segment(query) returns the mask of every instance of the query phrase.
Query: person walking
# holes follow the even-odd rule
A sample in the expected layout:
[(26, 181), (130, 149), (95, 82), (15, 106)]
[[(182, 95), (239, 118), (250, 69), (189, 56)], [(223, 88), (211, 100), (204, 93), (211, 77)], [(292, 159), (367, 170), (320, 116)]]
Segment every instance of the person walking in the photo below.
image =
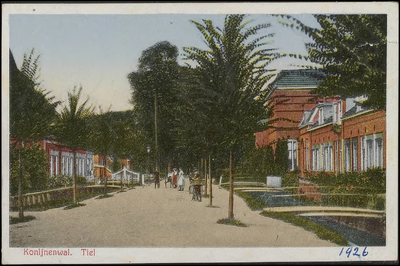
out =
[(184, 189), (185, 182), (183, 170), (180, 167), (179, 172), (179, 180), (178, 178), (179, 191), (183, 191)]
[(176, 168), (174, 168), (172, 174), (172, 182), (173, 188), (176, 188), (177, 186), (177, 172)]
[(160, 175), (158, 169), (159, 168), (157, 168), (154, 174), (155, 189), (156, 188), (160, 188)]

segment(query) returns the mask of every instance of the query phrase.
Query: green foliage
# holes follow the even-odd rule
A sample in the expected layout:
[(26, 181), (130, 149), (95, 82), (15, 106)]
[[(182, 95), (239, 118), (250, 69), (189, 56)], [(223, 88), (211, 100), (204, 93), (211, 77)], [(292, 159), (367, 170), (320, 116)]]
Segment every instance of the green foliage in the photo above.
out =
[(25, 216), (21, 219), (18, 217), (11, 217), (10, 215), (9, 222), (11, 224), (15, 224), (19, 223), (28, 222), (37, 218), (33, 217), (35, 216), (28, 215), (26, 216)]
[[(144, 138), (143, 150), (145, 150), (146, 144), (150, 144), (152, 148), (152, 157), (155, 159), (166, 160), (160, 163), (166, 165), (169, 159), (175, 156), (173, 150), (175, 146), (172, 132), (176, 124), (175, 118), (179, 103), (176, 96), (180, 93), (178, 83), (179, 78), (178, 51), (177, 47), (166, 41), (161, 41), (143, 51), (139, 61), (138, 70), (129, 74), (128, 79), (130, 83), (132, 92), (131, 102), (133, 106), (133, 110), (136, 116), (136, 121), (138, 128)], [(155, 119), (157, 124), (157, 148), (155, 144)]]
[(34, 48), (28, 58), (25, 53), (21, 71), (18, 70), (10, 50), (10, 134), (12, 138), (15, 138), (19, 141), (37, 141), (49, 135), (52, 131), (52, 126), (56, 116), (56, 107), (60, 102), (53, 102), (53, 98), (48, 96), (48, 93), (40, 89), (37, 80), (39, 76), (37, 72), (39, 62), (39, 55), (33, 60)]
[[(387, 16), (383, 14), (361, 14), (357, 15), (314, 15), (321, 28), (311, 28), (301, 22), (292, 16), (281, 15), (294, 22), (298, 28), (313, 39), (314, 43), (308, 44), (309, 56), (303, 58), (317, 64), (322, 65), (327, 75), (326, 79), (318, 86), (315, 92), (322, 96), (334, 96), (338, 95), (345, 97), (367, 96), (368, 99), (363, 103), (364, 106), (379, 109), (386, 109), (386, 71), (387, 39)], [(281, 23), (287, 27), (291, 24), (283, 21)]]
[(82, 86), (78, 90), (75, 86), (72, 91), (73, 92), (68, 92), (68, 104), (63, 106), (57, 120), (56, 129), (56, 135), (59, 140), (64, 144), (74, 149), (85, 148), (88, 144), (87, 140), (92, 133), (89, 125), (90, 119), (93, 115), (94, 108), (91, 106), (87, 106), (88, 104), (89, 98), (80, 104), (82, 90)]
[(85, 177), (83, 176), (76, 176), (76, 181), (77, 185), (83, 186), (87, 184), (87, 181)]
[(308, 176), (306, 179), (318, 185), (318, 191), (322, 193), (326, 194), (318, 204), (322, 204), (342, 206), (346, 206), (376, 209), (383, 210), (386, 204), (384, 195), (386, 191), (386, 173), (384, 169), (378, 168), (371, 168), (364, 172), (349, 172), (336, 175), (331, 175), (324, 173)]
[(195, 119), (195, 125), (186, 129), (196, 133), (201, 128), (202, 135), (197, 134), (194, 143), (203, 148), (197, 152), (210, 151), (214, 154), (218, 153), (227, 155), (228, 150), (232, 150), (236, 154), (242, 152), (243, 143), (252, 138), (254, 131), (261, 127), (259, 122), (266, 114), (262, 98), (263, 93), (267, 91), (264, 84), (275, 75), (268, 72), (265, 67), (270, 61), (274, 49), (268, 47), (267, 38), (271, 38), (273, 34), (258, 35), (269, 27), (268, 23), (249, 27), (251, 20), (244, 21), (245, 15), (226, 15), (223, 30), (215, 26), (211, 20), (202, 20), (203, 23), (192, 21), (203, 37), (208, 49), (204, 50), (194, 47), (184, 47), (186, 60), (193, 60), (198, 66), (192, 70), (196, 76), (197, 87), (190, 102), (192, 115)]
[(347, 240), (343, 236), (336, 232), (326, 228), (306, 218), (294, 214), (292, 213), (280, 212), (262, 211), (261, 215), (285, 221), (301, 227), (316, 234), (320, 239), (327, 240), (339, 245), (343, 246), (347, 246), (348, 244)]
[[(85, 100), (81, 105), (80, 102), (82, 90), (82, 86), (78, 90), (75, 86), (72, 92), (68, 92), (68, 105), (63, 106), (56, 122), (56, 138), (62, 143), (72, 148), (74, 152), (73, 173), (74, 178), (76, 178), (76, 150), (80, 148), (86, 148), (90, 146), (90, 141), (92, 133), (92, 128), (90, 125), (91, 120), (90, 119), (93, 115), (94, 108), (91, 106), (87, 106), (89, 98)], [(76, 181), (74, 184), (73, 202), (76, 203)]]
[(235, 193), (239, 196), (244, 199), (244, 200), (251, 210), (255, 211), (256, 210), (262, 210), (265, 206), (265, 202), (260, 199), (256, 197), (254, 197), (247, 193), (242, 191), (236, 191)]
[(271, 145), (270, 146), (259, 148), (252, 147), (246, 154), (239, 163), (238, 169), (240, 170), (242, 174), (247, 174), (253, 176), (253, 178), (264, 178), (269, 175), (278, 175), (283, 176), (285, 175), (289, 165), (288, 157), (287, 140), (278, 140), (275, 151), (275, 155)]
[(62, 176), (51, 176), (49, 179), (49, 186), (51, 189), (63, 187), (68, 187), (72, 186), (72, 177), (70, 176), (60, 175)]
[(233, 219), (229, 218), (222, 218), (224, 219), (220, 219), (216, 222), (219, 224), (223, 224), (236, 226), (241, 227), (247, 227), (247, 225), (238, 220)]
[(99, 196), (95, 199), (102, 199), (111, 197), (115, 196), (112, 194), (104, 194)]
[(298, 178), (298, 174), (296, 173), (285, 173), (281, 178), (281, 183), (282, 187), (298, 187), (299, 183)]
[(67, 210), (79, 207), (85, 206), (87, 204), (81, 203), (74, 203), (69, 205), (65, 207), (64, 206), (64, 210)]
[(275, 159), (276, 169), (275, 174), (280, 175), (284, 175), (288, 169), (289, 165), (288, 156), (289, 158), (288, 149), (288, 144), (287, 140), (283, 140), (279, 139), (276, 145), (275, 155)]
[(239, 162), (238, 169), (243, 173), (250, 175), (254, 178), (254, 177), (261, 178), (265, 181), (266, 176), (274, 174), (276, 166), (274, 160), (274, 155), (272, 147), (270, 146), (259, 148), (255, 148), (253, 142), (253, 146), (249, 150), (244, 158)]
[(341, 173), (337, 175), (332, 175), (325, 173), (316, 174), (307, 176), (307, 180), (308, 180), (321, 186), (326, 186), (331, 187), (335, 189), (335, 191), (349, 191), (350, 189), (357, 188), (367, 191), (374, 194), (383, 193), (386, 191), (386, 173), (385, 169), (379, 168), (371, 168), (366, 171), (362, 172), (351, 172)]
[[(30, 192), (45, 190), (49, 187), (49, 177), (47, 160), (45, 151), (41, 149), (39, 145), (35, 144), (30, 147), (25, 147), (21, 148), (21, 159), (23, 163), (22, 170), (22, 175), (23, 185), (22, 190), (27, 193)], [(16, 195), (18, 191), (18, 172), (19, 168), (18, 155), (18, 149), (14, 145), (10, 145), (10, 191), (11, 195)]]

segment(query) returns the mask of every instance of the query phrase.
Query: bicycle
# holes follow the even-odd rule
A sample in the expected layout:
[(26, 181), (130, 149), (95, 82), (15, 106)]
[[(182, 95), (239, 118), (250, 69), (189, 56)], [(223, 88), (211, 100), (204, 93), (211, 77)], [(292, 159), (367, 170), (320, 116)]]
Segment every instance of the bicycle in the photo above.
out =
[(193, 184), (191, 185), (192, 189), (192, 200), (198, 201), (201, 202), (202, 200), (202, 196), (201, 189), (202, 185), (197, 185)]

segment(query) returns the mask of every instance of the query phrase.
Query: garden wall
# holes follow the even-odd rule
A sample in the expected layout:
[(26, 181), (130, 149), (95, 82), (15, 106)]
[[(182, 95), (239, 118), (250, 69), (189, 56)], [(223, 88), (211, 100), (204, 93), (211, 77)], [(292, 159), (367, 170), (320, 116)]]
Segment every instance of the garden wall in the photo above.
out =
[[(73, 192), (72, 187), (68, 187), (62, 188), (38, 192), (23, 194), (23, 207), (30, 207), (40, 205), (53, 204), (72, 201), (73, 196)], [(91, 186), (77, 187), (77, 200), (87, 198), (91, 196), (98, 195), (104, 193), (104, 186), (100, 186)], [(10, 196), (10, 208), (18, 207), (18, 196)], [(108, 186), (108, 192), (114, 191), (119, 189), (119, 186)]]

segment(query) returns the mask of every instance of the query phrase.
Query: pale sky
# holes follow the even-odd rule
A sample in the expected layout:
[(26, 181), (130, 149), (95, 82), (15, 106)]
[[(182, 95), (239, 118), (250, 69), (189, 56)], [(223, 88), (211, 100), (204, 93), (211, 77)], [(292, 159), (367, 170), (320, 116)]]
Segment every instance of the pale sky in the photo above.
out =
[[(205, 49), (201, 34), (189, 20), (211, 19), (215, 25), (222, 27), (225, 14), (97, 14), (11, 14), (9, 18), (9, 45), (19, 68), (22, 64), (24, 52), (28, 54), (35, 47), (36, 55), (41, 54), (40, 60), (42, 87), (51, 92), (56, 100), (67, 101), (67, 92), (72, 90), (74, 86), (82, 85), (84, 98), (90, 97), (90, 103), (105, 109), (111, 105), (111, 110), (117, 111), (126, 110), (132, 107), (129, 103), (131, 90), (127, 77), (128, 73), (136, 70), (142, 51), (160, 41), (168, 41), (172, 44), (177, 46), (182, 55), (184, 46), (193, 46)], [(271, 22), (275, 25), (263, 33), (276, 33), (271, 47), (281, 48), (281, 51), (294, 52), (305, 54), (304, 43), (305, 38), (302, 34), (290, 29), (284, 28), (276, 23), (277, 18), (272, 18), (266, 14), (249, 14), (247, 18), (256, 20), (249, 25), (255, 25), (261, 23)], [(291, 63), (287, 59), (275, 63), (273, 67), (289, 68)], [(310, 15), (299, 16), (310, 23), (315, 22)], [(181, 56), (178, 63), (183, 64)]]

